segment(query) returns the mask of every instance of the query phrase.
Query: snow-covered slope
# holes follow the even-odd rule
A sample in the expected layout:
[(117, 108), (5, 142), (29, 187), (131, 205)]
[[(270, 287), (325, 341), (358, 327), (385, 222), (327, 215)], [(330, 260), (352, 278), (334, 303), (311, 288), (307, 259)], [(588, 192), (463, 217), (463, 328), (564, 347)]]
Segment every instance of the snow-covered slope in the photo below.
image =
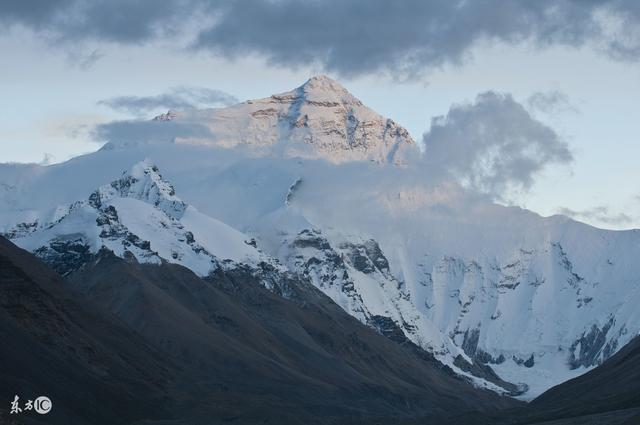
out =
[[(165, 260), (181, 263), (203, 275), (225, 259), (252, 264), (262, 261), (276, 263), (312, 282), (352, 315), (384, 333), (398, 330), (460, 373), (478, 376), (477, 384), (518, 392), (501, 380), (530, 387), (524, 397), (531, 397), (602, 362), (640, 332), (640, 261), (640, 231), (603, 231), (560, 216), (544, 218), (523, 209), (502, 207), (474, 197), (454, 185), (436, 183), (410, 162), (399, 168), (397, 154), (416, 145), (401, 131), (389, 139), (386, 121), (362, 105), (336, 83), (320, 76), (289, 93), (224, 109), (170, 113), (162, 119), (205, 124), (216, 137), (195, 141), (188, 133), (174, 137), (178, 143), (148, 143), (117, 146), (49, 167), (1, 165), (0, 229), (21, 246), (55, 256), (56, 249), (77, 255), (106, 246), (123, 255), (126, 249), (141, 261)], [(147, 162), (98, 192), (93, 190), (149, 156), (181, 195), (179, 200)], [(356, 132), (349, 133), (350, 113), (357, 118)], [(254, 237), (262, 253), (244, 242)], [(58, 242), (82, 240), (78, 248)], [(306, 115), (300, 127), (289, 125)]]
[[(325, 206), (314, 198), (325, 199), (330, 195), (322, 188), (338, 184), (333, 180), (321, 182), (307, 177), (290, 204), (318, 228), (323, 229), (331, 246), (343, 246), (371, 238), (377, 242), (399, 287), (390, 299), (407, 297), (421, 318), (425, 319), (456, 347), (463, 350), (467, 360), (488, 365), (508, 382), (528, 384), (530, 397), (557, 383), (581, 373), (600, 363), (640, 332), (640, 314), (634, 306), (640, 298), (640, 267), (636, 264), (640, 254), (640, 231), (613, 232), (598, 229), (561, 217), (543, 218), (527, 211), (487, 204), (480, 200), (460, 200), (452, 193), (443, 198), (440, 188), (423, 187), (421, 195), (417, 197), (414, 183), (409, 194), (405, 194), (404, 182), (394, 178), (397, 187), (386, 192), (378, 186), (375, 193), (364, 193), (370, 180), (365, 174), (360, 182), (352, 180), (350, 196), (333, 195), (332, 202)], [(456, 359), (458, 353), (448, 344), (438, 347), (428, 328), (417, 326), (417, 333), (403, 327), (409, 338), (431, 340), (436, 352), (448, 352), (444, 357)], [(369, 289), (361, 285), (340, 295), (345, 300), (354, 299)]]
[(230, 263), (246, 263), (255, 265), (268, 259), (259, 252), (243, 234), (222, 223), (203, 214), (177, 197), (171, 184), (163, 179), (156, 166), (149, 161), (143, 161), (134, 165), (131, 171), (123, 173), (120, 178), (98, 188), (85, 200), (58, 207), (44, 215), (42, 219), (20, 224), (6, 232), (18, 246), (33, 252), (53, 265), (60, 273), (65, 274), (87, 261), (103, 247), (122, 257), (133, 256), (138, 262), (159, 263), (164, 260), (187, 267), (204, 277), (217, 268)]

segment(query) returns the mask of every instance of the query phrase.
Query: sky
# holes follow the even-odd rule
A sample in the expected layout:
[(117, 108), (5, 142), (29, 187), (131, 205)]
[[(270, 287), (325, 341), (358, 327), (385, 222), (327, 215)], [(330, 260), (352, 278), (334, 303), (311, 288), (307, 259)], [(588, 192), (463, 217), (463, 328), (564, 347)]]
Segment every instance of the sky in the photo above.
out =
[(606, 229), (640, 228), (640, 124), (635, 107), (640, 95), (640, 3), (628, 0), (595, 1), (585, 0), (536, 1), (505, 0), (449, 1), (439, 0), (386, 2), (381, 0), (252, 0), (236, 1), (170, 0), (159, 2), (148, 0), (6, 0), (0, 3), (0, 90), (4, 101), (0, 110), (0, 162), (56, 163), (98, 149), (102, 143), (95, 128), (121, 119), (147, 119), (170, 108), (223, 106), (290, 90), (316, 74), (326, 74), (339, 81), (368, 106), (406, 127), (430, 158), (473, 189), (490, 194), (497, 202), (525, 207), (544, 215), (561, 213)]

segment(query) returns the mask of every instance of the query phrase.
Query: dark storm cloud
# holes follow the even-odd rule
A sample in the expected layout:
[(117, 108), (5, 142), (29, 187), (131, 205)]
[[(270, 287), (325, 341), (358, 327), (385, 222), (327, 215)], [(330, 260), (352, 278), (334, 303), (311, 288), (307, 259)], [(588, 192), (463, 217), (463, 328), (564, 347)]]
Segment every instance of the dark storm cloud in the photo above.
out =
[(629, 225), (634, 221), (632, 217), (624, 213), (613, 213), (608, 206), (597, 206), (592, 208), (583, 210), (576, 210), (563, 207), (558, 209), (558, 213), (564, 215), (577, 219), (588, 220), (593, 220), (612, 225)]
[(71, 42), (93, 40), (123, 43), (140, 43), (157, 39), (178, 39), (188, 33), (192, 41), (183, 41), (183, 46), (208, 51), (228, 57), (257, 53), (278, 66), (291, 67), (314, 64), (346, 76), (387, 71), (398, 77), (405, 77), (448, 63), (459, 63), (469, 56), (470, 49), (479, 43), (498, 41), (513, 44), (527, 41), (542, 47), (553, 45), (580, 46), (588, 44), (616, 59), (633, 60), (640, 58), (640, 37), (636, 28), (640, 20), (640, 2), (633, 0), (413, 0), (396, 1), (376, 0), (231, 0), (227, 1), (177, 0), (158, 1), (150, 0), (4, 0), (0, 5), (0, 18), (6, 24), (26, 26), (49, 38)]
[(0, 20), (6, 25), (22, 25), (54, 40), (72, 42), (93, 40), (122, 43), (140, 43), (159, 37), (172, 36), (185, 23), (185, 19), (192, 16), (200, 10), (198, 1), (182, 0), (157, 1), (151, 0), (3, 0), (0, 4)]
[(530, 39), (541, 44), (559, 44), (580, 45), (599, 30), (593, 24), (592, 9), (572, 1), (558, 2), (541, 1), (529, 2), (515, 0), (433, 1), (397, 1), (369, 0), (353, 1), (335, 0), (302, 2), (294, 0), (268, 1), (250, 0), (230, 3), (217, 24), (199, 35), (196, 45), (231, 57), (252, 52), (260, 53), (277, 65), (300, 65), (316, 63), (344, 75), (353, 75), (369, 72), (388, 71), (405, 76), (420, 72), (425, 68), (461, 62), (472, 46), (483, 40), (498, 40), (515, 43)]
[(505, 199), (512, 191), (526, 191), (533, 185), (535, 178), (546, 166), (554, 164), (568, 164), (574, 159), (568, 146), (553, 129), (532, 117), (526, 109), (509, 95), (492, 92), (479, 94), (474, 103), (451, 106), (447, 115), (433, 118), (430, 130), (423, 137), (425, 148), (425, 166), (432, 173), (456, 180), (474, 191), (486, 194), (496, 199)]
[(178, 87), (170, 89), (168, 92), (155, 96), (120, 96), (100, 101), (98, 104), (104, 105), (116, 110), (122, 111), (137, 116), (141, 116), (158, 109), (182, 110), (194, 108), (225, 106), (238, 103), (238, 99), (231, 95), (222, 91), (201, 87)]
[(57, 15), (69, 12), (75, 0), (5, 0), (0, 3), (0, 18), (5, 24), (17, 23), (34, 28), (42, 28), (49, 25), (55, 20)]

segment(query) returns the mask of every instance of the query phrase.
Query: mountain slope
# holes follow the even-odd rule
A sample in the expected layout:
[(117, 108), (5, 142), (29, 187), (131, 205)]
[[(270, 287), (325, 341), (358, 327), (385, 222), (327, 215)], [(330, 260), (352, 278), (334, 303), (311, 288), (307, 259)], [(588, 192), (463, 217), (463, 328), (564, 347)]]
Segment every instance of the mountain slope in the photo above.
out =
[(636, 423), (640, 422), (640, 337), (636, 336), (633, 340), (601, 365), (581, 376), (561, 384), (547, 391), (533, 401), (530, 407), (537, 415), (556, 418), (567, 417), (575, 417), (631, 409), (636, 409)]
[[(463, 358), (463, 352), (441, 337), (437, 329), (421, 317), (407, 297), (401, 284), (391, 273), (387, 259), (374, 240), (343, 243), (333, 248), (320, 231), (304, 229), (288, 246), (289, 253), (280, 255), (285, 267), (278, 260), (263, 254), (247, 236), (201, 213), (178, 198), (172, 185), (161, 177), (156, 166), (146, 160), (136, 164), (118, 179), (93, 191), (88, 199), (57, 208), (45, 215), (46, 219), (16, 226), (6, 232), (18, 245), (33, 252), (54, 267), (59, 273), (66, 275), (84, 266), (100, 250), (107, 249), (124, 258), (133, 257), (139, 262), (158, 264), (166, 262), (184, 265), (203, 277), (221, 269), (230, 269), (246, 263), (265, 286), (286, 297), (290, 296), (289, 289), (281, 286), (279, 273), (290, 273), (310, 280), (329, 295), (349, 313), (381, 332), (390, 323), (422, 346), (440, 354), (457, 353), (449, 358), (441, 356), (449, 366), (468, 378), (477, 377), (480, 385), (519, 394), (522, 389), (499, 378), (489, 367), (481, 366)], [(343, 297), (345, 291), (352, 291), (353, 297), (346, 303)]]
[(640, 423), (640, 390), (639, 386), (640, 362), (640, 337), (636, 336), (633, 340), (601, 365), (578, 377), (570, 380), (550, 389), (528, 404), (512, 410), (494, 412), (487, 414), (479, 413), (471, 415), (465, 415), (452, 419), (443, 419), (441, 423), (449, 425), (464, 425), (468, 424), (481, 425), (633, 425)]
[[(74, 423), (112, 424), (118, 421), (129, 422), (143, 418), (161, 417), (167, 414), (164, 400), (171, 377), (168, 370), (172, 365), (113, 316), (94, 311), (65, 289), (60, 277), (34, 257), (0, 237), (0, 339), (0, 359), (4, 366), (0, 379), (0, 398), (8, 402), (0, 410), (0, 420), (4, 423), (14, 419), (31, 423), (63, 424)], [(20, 397), (20, 405), (41, 395), (48, 395), (53, 401), (54, 407), (50, 414), (39, 418), (33, 412), (10, 418), (5, 408), (16, 394)]]
[(45, 423), (130, 423), (146, 417), (145, 423), (199, 424), (229, 422), (244, 424), (264, 423), (315, 424), (354, 422), (390, 417), (397, 420), (430, 415), (449, 415), (452, 411), (491, 410), (515, 405), (513, 400), (474, 388), (413, 344), (399, 345), (369, 329), (343, 311), (311, 285), (290, 281), (292, 292), (289, 301), (266, 289), (246, 266), (224, 271), (220, 269), (205, 281), (181, 266), (168, 264), (138, 264), (131, 256), (127, 261), (104, 249), (64, 281), (34, 257), (1, 239), (3, 305), (2, 338), (16, 343), (0, 347), (0, 359), (15, 365), (0, 378), (8, 400), (15, 393), (28, 397), (45, 392), (53, 399), (55, 414), (47, 415)]
[[(69, 277), (71, 284), (89, 299), (116, 314), (147, 341), (187, 368), (195, 366), (193, 378), (187, 380), (190, 386), (224, 388), (223, 394), (212, 393), (213, 405), (224, 405), (231, 413), (247, 420), (267, 420), (312, 423), (328, 421), (332, 418), (407, 417), (417, 415), (448, 414), (454, 409), (493, 409), (513, 405), (512, 401), (488, 391), (476, 390), (423, 351), (412, 345), (401, 346), (367, 328), (345, 313), (313, 286), (295, 281), (288, 282), (292, 292), (286, 300), (268, 290), (244, 267), (217, 273), (203, 281), (186, 269), (172, 265), (159, 266), (131, 263), (107, 254)], [(201, 411), (202, 396), (191, 407)], [(270, 394), (268, 399), (262, 399), (264, 392)], [(247, 400), (252, 408), (247, 412)]]
[[(123, 173), (122, 177), (95, 190), (86, 200), (59, 207), (47, 214), (47, 218), (41, 222), (35, 221), (28, 225), (18, 225), (6, 234), (22, 247), (36, 253), (39, 257), (44, 259), (63, 275), (79, 267), (101, 248), (107, 248), (122, 256), (131, 255), (141, 262), (159, 263), (163, 260), (185, 265), (203, 276), (230, 262), (246, 262), (254, 265), (268, 259), (245, 240), (245, 236), (226, 225), (201, 213), (178, 198), (171, 184), (163, 180), (156, 167), (147, 160), (134, 165), (131, 171)], [(198, 236), (198, 240), (194, 240), (194, 231)]]

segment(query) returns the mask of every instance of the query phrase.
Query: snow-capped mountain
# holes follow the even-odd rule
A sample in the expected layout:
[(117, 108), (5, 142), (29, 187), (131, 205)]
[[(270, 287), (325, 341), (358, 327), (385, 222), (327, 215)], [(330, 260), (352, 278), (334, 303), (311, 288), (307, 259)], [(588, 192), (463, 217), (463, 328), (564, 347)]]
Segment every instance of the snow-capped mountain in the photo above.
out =
[[(548, 388), (600, 364), (640, 332), (640, 312), (634, 307), (640, 300), (640, 231), (603, 231), (561, 216), (543, 217), (529, 211), (496, 205), (468, 194), (455, 185), (430, 181), (428, 175), (405, 159), (419, 151), (405, 130), (370, 110), (337, 83), (325, 77), (316, 77), (291, 92), (222, 109), (199, 111), (173, 111), (149, 125), (171, 127), (173, 143), (116, 143), (95, 153), (49, 167), (0, 165), (4, 202), (0, 209), (1, 230), (15, 242), (47, 259), (96, 251), (104, 245), (123, 257), (127, 250), (140, 261), (176, 261), (204, 276), (228, 258), (235, 264), (272, 264), (313, 283), (350, 314), (383, 333), (400, 332), (458, 372), (489, 388), (517, 393), (528, 388), (523, 397), (533, 397)], [(202, 126), (208, 131), (195, 138), (189, 126)], [(144, 159), (150, 157), (172, 184), (159, 177), (155, 167)], [(107, 186), (103, 185), (134, 165), (133, 169)]]
[(59, 207), (45, 215), (46, 219), (41, 222), (22, 223), (6, 233), (17, 245), (32, 252), (54, 266), (57, 271), (63, 275), (81, 266), (101, 249), (105, 248), (122, 257), (132, 256), (140, 263), (160, 263), (164, 261), (180, 264), (189, 268), (201, 276), (205, 276), (218, 268), (233, 264), (247, 263), (254, 266), (268, 259), (253, 246), (243, 234), (222, 223), (203, 214), (177, 197), (171, 184), (162, 178), (157, 167), (149, 161), (141, 161), (119, 178), (95, 190), (87, 199)]
[(180, 143), (231, 147), (240, 145), (251, 150), (256, 154), (275, 153), (289, 157), (322, 158), (335, 162), (342, 162), (354, 160), (369, 160), (377, 162), (404, 163), (409, 155), (416, 155), (419, 150), (407, 131), (390, 119), (383, 117), (367, 107), (337, 82), (325, 76), (318, 76), (310, 79), (303, 85), (291, 91), (256, 100), (251, 100), (231, 107), (206, 110), (176, 112), (172, 111), (154, 118), (159, 121), (172, 121), (181, 125), (196, 124), (208, 127), (209, 134), (175, 138)]

